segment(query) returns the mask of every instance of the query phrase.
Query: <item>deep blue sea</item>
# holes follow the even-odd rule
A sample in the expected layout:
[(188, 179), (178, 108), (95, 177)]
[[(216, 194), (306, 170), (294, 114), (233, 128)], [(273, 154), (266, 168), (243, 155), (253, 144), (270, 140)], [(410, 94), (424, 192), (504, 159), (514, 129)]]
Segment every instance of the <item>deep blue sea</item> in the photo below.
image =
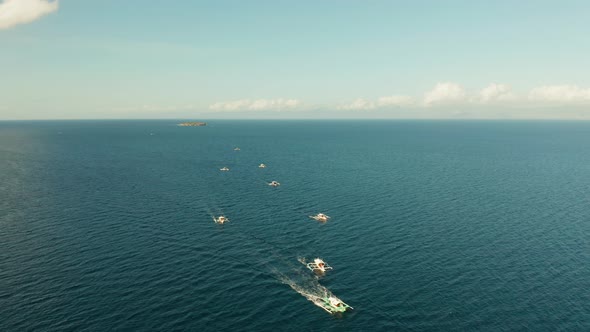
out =
[[(177, 121), (74, 121), (0, 122), (0, 331), (548, 331), (590, 331), (590, 122), (456, 121), (209, 121), (207, 127), (177, 127)], [(331, 316), (308, 298), (328, 291), (355, 308), (341, 315)], [(314, 275), (299, 260), (321, 257), (335, 269), (321, 277)], [(321, 211), (333, 217), (323, 224), (307, 217)], [(231, 222), (216, 225), (211, 218), (224, 213)], [(275, 189), (266, 184), (274, 179), (282, 184)], [(231, 171), (218, 171), (226, 165)]]

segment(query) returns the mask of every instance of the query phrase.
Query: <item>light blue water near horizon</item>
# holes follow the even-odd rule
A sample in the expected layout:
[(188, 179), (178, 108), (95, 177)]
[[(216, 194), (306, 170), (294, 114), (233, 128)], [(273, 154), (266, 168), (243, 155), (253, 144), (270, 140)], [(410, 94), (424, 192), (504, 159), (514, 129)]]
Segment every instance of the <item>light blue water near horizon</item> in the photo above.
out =
[[(534, 121), (210, 121), (207, 127), (177, 127), (174, 120), (145, 121), (74, 121), (0, 122), (0, 331), (115, 330), (397, 331), (585, 331), (590, 327), (590, 122)], [(318, 293), (324, 287), (356, 309), (339, 316), (331, 316), (299, 293)], [(322, 256), (335, 269), (318, 280), (297, 259)], [(324, 225), (307, 217), (320, 211), (333, 217)], [(215, 225), (210, 216), (224, 213), (232, 220), (226, 225)], [(265, 184), (273, 179), (282, 183), (277, 189)], [(218, 171), (226, 165), (230, 172)]]

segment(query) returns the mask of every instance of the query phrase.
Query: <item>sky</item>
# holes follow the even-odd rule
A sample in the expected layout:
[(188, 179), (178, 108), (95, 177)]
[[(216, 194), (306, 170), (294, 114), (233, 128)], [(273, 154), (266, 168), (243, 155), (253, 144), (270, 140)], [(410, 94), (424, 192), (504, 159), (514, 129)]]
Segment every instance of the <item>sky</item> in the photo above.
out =
[(232, 1), (158, 0), (0, 0), (0, 120), (55, 119), (100, 119), (181, 118), (191, 119), (232, 118), (285, 118), (520, 119), (590, 119), (590, 1), (500, 0), (397, 1), (365, 0)]

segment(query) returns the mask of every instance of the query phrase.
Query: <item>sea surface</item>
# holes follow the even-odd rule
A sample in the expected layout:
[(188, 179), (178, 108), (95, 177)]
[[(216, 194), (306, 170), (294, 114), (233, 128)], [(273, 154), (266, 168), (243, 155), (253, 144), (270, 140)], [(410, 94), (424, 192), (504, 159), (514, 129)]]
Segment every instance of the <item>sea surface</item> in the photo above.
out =
[[(410, 121), (209, 121), (207, 127), (177, 127), (177, 121), (78, 121), (0, 122), (0, 331), (534, 331), (590, 331), (590, 122)], [(340, 315), (330, 315), (311, 300), (326, 293), (335, 295), (355, 309)], [(323, 276), (314, 275), (300, 261), (321, 257), (335, 269)], [(322, 224), (308, 217), (322, 211), (333, 218)], [(231, 220), (226, 225), (215, 224), (211, 218), (223, 214)], [(282, 183), (277, 189), (266, 185), (273, 179)], [(226, 165), (230, 172), (218, 171)]]

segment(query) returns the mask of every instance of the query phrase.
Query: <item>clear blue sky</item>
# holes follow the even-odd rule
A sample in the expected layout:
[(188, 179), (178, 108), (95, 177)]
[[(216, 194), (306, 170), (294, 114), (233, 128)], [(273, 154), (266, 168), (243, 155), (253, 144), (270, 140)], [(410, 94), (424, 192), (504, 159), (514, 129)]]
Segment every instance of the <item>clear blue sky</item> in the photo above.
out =
[[(0, 119), (96, 118), (287, 117), (528, 117), (585, 118), (590, 112), (590, 1), (320, 1), (217, 1), (59, 0), (59, 8), (36, 19), (0, 30)], [(491, 92), (492, 99), (482, 101), (481, 90), (493, 83), (501, 87)], [(404, 101), (384, 101), (387, 96), (402, 96)]]

